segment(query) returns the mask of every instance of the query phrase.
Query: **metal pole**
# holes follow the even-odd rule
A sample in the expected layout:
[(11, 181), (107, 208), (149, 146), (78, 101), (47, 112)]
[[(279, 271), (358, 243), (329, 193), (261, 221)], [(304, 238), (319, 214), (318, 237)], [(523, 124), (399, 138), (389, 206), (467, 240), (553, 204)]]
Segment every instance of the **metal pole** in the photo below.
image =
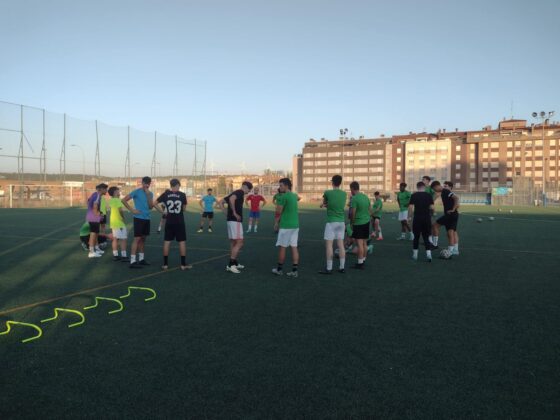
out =
[(195, 137), (194, 142), (194, 163), (193, 172), (193, 176), (196, 177), (197, 167), (197, 140)]
[(9, 185), (9, 203), (10, 208), (13, 208), (13, 185)]
[(178, 174), (178, 138), (176, 134), (175, 136), (175, 157), (173, 171), (173, 176), (177, 176)]
[(24, 138), (23, 115), (23, 104), (20, 107), (20, 142), (18, 154), (18, 178), (21, 184), (23, 184), (24, 174), (23, 176), (24, 170), (24, 151), (23, 144)]
[(157, 131), (155, 131), (154, 138), (154, 150), (151, 168), (151, 176), (155, 178), (156, 176), (156, 161), (157, 153), (156, 155), (157, 147)]
[(42, 142), (42, 146), (40, 160), (40, 167), (41, 173), (43, 180), (43, 182), (46, 182), (46, 146), (45, 141), (46, 143), (45, 126), (45, 109), (43, 109), (42, 112), (43, 137)]
[(543, 160), (543, 184), (542, 193), (543, 207), (546, 206), (546, 160), (544, 150), (545, 152), (545, 129), (546, 119), (543, 119), (542, 132), (542, 138)]
[(204, 189), (208, 188), (207, 187), (206, 172), (206, 168), (207, 150), (207, 141), (204, 141), (204, 164), (203, 168), (204, 184)]
[(100, 165), (99, 144), (98, 122), (97, 120), (96, 120), (95, 120), (96, 140), (96, 145), (95, 164), (94, 162), (95, 168), (95, 175), (98, 179), (100, 176)]
[(64, 182), (65, 179), (66, 169), (66, 157), (65, 153), (66, 145), (66, 114), (64, 114), (63, 133), (63, 143), (59, 162), (59, 166), (61, 178)]
[[(127, 152), (125, 168), (125, 178), (127, 175), (129, 179), (129, 186), (132, 182), (131, 177), (131, 172), (130, 151), (130, 126), (128, 126), (127, 135)], [(127, 170), (129, 174), (126, 174)]]
[(73, 188), (74, 187), (70, 186), (70, 207), (73, 207)]

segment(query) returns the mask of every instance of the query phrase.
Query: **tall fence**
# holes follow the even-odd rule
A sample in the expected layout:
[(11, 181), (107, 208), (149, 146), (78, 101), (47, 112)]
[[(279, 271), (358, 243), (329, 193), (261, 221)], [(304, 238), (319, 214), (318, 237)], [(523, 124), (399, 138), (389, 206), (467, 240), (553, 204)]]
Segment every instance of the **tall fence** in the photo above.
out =
[(91, 179), (120, 179), (129, 181), (148, 174), (153, 178), (174, 176), (203, 178), (206, 173), (206, 142), (195, 139), (186, 139), (180, 136), (164, 134), (157, 131), (149, 132), (139, 130), (133, 127), (114, 126), (97, 120), (83, 120), (38, 108), (0, 101), (0, 172), (4, 178), (15, 178), (21, 185), (28, 181), (41, 181), (45, 184), (64, 181), (87, 181)]

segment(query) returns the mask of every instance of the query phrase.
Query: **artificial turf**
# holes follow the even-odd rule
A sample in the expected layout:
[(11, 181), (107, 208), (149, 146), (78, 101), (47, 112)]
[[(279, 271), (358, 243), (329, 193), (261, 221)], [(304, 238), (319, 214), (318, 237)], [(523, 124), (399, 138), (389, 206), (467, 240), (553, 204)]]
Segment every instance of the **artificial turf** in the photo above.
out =
[[(258, 234), (248, 234), (240, 262), (247, 266), (239, 276), (224, 272), (228, 249), (223, 215), (217, 214), (214, 233), (197, 234), (198, 207), (191, 207), (187, 216), (189, 261), (195, 264), (191, 271), (160, 272), (162, 238), (154, 233), (159, 216), (154, 214), (145, 257), (153, 264), (141, 270), (130, 270), (126, 264), (111, 261), (110, 250), (101, 260), (89, 260), (79, 244), (78, 229), (84, 217), (83, 209), (5, 209), (0, 211), (0, 332), (8, 319), (41, 325), (43, 337), (23, 345), (20, 341), (34, 333), (29, 328), (14, 326), (9, 334), (0, 336), (0, 418), (430, 418), (560, 418), (560, 251), (560, 211), (556, 209), (465, 207), (459, 225), (461, 255), (450, 261), (410, 261), (411, 243), (395, 241), (400, 226), (391, 213), (382, 218), (385, 241), (377, 242), (365, 270), (322, 276), (316, 273), (324, 264), (323, 230), (325, 215), (315, 206), (302, 206), (300, 220), (300, 278), (274, 277), (270, 272), (277, 261), (271, 211), (265, 211)], [(111, 302), (101, 302), (99, 308), (83, 311), (95, 296), (120, 297), (130, 285), (155, 288), (158, 299), (144, 303), (142, 291), (123, 300), (125, 310), (111, 315)], [(52, 316), (55, 307), (82, 310), (87, 320), (82, 326), (66, 328), (76, 317), (68, 313), (55, 321), (41, 324), (40, 320)], [(179, 258), (174, 247), (169, 264), (177, 267)]]

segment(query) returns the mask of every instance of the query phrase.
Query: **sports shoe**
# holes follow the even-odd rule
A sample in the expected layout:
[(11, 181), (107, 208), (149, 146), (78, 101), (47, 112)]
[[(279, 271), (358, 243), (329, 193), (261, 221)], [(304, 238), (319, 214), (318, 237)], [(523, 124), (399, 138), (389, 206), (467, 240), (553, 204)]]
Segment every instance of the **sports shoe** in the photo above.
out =
[(399, 237), (397, 237), (396, 240), (398, 241), (402, 241), (406, 239), (405, 237), (401, 236)]
[(413, 254), (412, 256), (412, 260), (417, 261), (418, 260), (418, 256)]
[(117, 255), (118, 256), (114, 256), (112, 257), (113, 261), (120, 261), (121, 259), (121, 257)]
[(368, 245), (367, 250), (368, 254), (372, 254), (373, 252), (373, 245)]
[(318, 271), (318, 274), (327, 275), (331, 275), (333, 271), (331, 268), (331, 270), (326, 269)]
[(188, 265), (181, 266), (181, 270), (183, 271), (192, 269), (193, 266), (190, 264), (186, 264)]
[(252, 232), (251, 231), (251, 229), (249, 229), (245, 232), (248, 233)]
[(152, 265), (144, 259), (139, 261), (138, 260), (138, 264), (140, 264), (142, 266), (147, 266)]
[(226, 266), (226, 271), (229, 272), (236, 274), (240, 274), (241, 273), (237, 268), (236, 266)]
[[(198, 228), (197, 233), (203, 233), (203, 229), (199, 229)], [(210, 229), (209, 230), (210, 232)]]
[(120, 260), (120, 262), (130, 262), (130, 261), (129, 257), (121, 257)]
[(338, 268), (338, 273), (343, 274), (345, 273), (345, 269), (343, 268), (339, 269)]
[(254, 233), (257, 233), (257, 228), (255, 227), (254, 229)]
[(162, 264), (161, 269), (165, 271), (168, 270), (168, 266), (167, 265), (163, 265)]
[(143, 268), (142, 265), (138, 264), (140, 263), (136, 261), (137, 262), (131, 263), (129, 264), (129, 268), (132, 269), (138, 269)]
[(382, 241), (383, 239), (382, 235), (381, 237), (380, 235), (379, 238), (378, 236), (376, 240), (378, 241)]
[(458, 250), (454, 250), (452, 254), (454, 256), (458, 256), (460, 255)]
[(244, 265), (238, 264), (236, 266), (237, 269), (244, 269), (245, 267)]
[(210, 226), (208, 229), (208, 233), (213, 233), (213, 230)]
[(97, 247), (96, 249), (95, 247), (95, 252), (100, 254), (103, 255), (104, 253), (104, 251)]
[(272, 271), (273, 274), (280, 276), (284, 274), (282, 270), (278, 270), (277, 268), (273, 268)]
[(88, 254), (88, 258), (99, 258), (103, 255), (102, 254), (95, 252), (89, 252)]
[(82, 242), (81, 241), (82, 249), (83, 247), (84, 251), (88, 251), (89, 253), (89, 246)]
[(292, 271), (287, 273), (286, 272), (286, 276), (296, 278), (298, 278), (298, 272), (296, 271)]
[(161, 229), (159, 227), (157, 230), (157, 234), (160, 234), (161, 233)]
[(357, 263), (353, 266), (354, 269), (363, 270), (364, 268), (364, 263), (361, 264)]

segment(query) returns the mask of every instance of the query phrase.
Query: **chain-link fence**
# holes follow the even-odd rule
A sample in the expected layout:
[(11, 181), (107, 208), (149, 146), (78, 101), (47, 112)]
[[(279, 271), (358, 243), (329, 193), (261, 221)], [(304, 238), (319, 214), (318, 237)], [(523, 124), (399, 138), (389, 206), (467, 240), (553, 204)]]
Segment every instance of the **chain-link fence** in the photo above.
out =
[(12, 180), (22, 185), (29, 181), (41, 181), (45, 186), (66, 181), (86, 182), (95, 179), (111, 180), (118, 179), (134, 184), (135, 178), (148, 175), (154, 178), (186, 177), (200, 179), (205, 178), (206, 168), (206, 142), (194, 139), (186, 139), (178, 136), (138, 130), (133, 127), (120, 127), (107, 124), (101, 121), (83, 120), (33, 107), (0, 101), (0, 174), (3, 178), (0, 183), (4, 189)]

